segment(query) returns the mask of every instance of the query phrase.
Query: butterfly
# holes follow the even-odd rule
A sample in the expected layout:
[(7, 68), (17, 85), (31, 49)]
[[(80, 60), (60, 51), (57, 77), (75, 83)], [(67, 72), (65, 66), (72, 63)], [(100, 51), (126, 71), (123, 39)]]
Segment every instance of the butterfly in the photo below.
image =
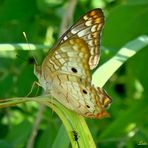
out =
[(90, 118), (101, 118), (109, 116), (106, 109), (111, 103), (111, 99), (102, 88), (94, 87), (91, 83), (92, 78), (91, 74), (91, 70), (93, 70), (98, 64), (100, 56), (100, 37), (103, 25), (104, 25), (104, 17), (103, 13), (101, 9), (97, 8), (86, 13), (72, 26), (63, 34), (53, 48), (49, 51), (41, 66), (42, 67), (35, 65), (34, 72), (38, 79), (41, 86), (42, 86), (46, 93), (51, 95), (67, 108), (85, 117)]

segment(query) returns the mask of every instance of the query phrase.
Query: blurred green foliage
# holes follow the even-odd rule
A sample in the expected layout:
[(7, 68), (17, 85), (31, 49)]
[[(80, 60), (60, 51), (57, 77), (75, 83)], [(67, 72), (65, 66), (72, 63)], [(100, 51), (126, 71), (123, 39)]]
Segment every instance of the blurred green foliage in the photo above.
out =
[[(127, 62), (115, 73), (105, 87), (109, 94), (113, 100), (112, 106), (109, 110), (111, 118), (99, 120), (95, 120), (87, 119), (87, 122), (97, 146), (104, 148), (113, 147), (122, 148), (127, 147), (134, 148), (139, 146), (139, 144), (148, 144), (148, 109), (147, 107), (148, 101), (148, 77), (147, 63), (148, 47), (147, 46)], [(26, 42), (21, 32), (26, 32), (29, 42), (36, 44), (44, 44), (47, 31), (47, 27), (51, 31), (49, 36), (48, 45), (51, 47), (57, 40), (61, 22), (68, 2), (68, 0), (0, 0), (0, 43), (17, 43)], [(102, 35), (102, 43), (103, 49), (100, 63), (104, 62), (115, 54), (124, 44), (137, 37), (144, 34), (148, 34), (148, 16), (148, 0), (80, 0), (77, 3), (73, 18), (76, 20), (85, 12), (96, 7), (100, 7), (104, 9), (106, 21)], [(41, 59), (46, 55), (47, 50), (26, 51), (18, 49), (14, 51), (7, 51), (4, 49), (0, 51), (0, 99), (11, 98), (17, 96), (25, 96), (30, 90), (32, 84), (36, 79), (33, 73), (33, 64), (29, 62), (30, 57), (35, 54), (37, 59)], [(35, 103), (27, 103), (15, 107), (3, 109), (0, 110), (0, 148), (18, 148), (25, 147), (32, 129), (37, 110), (39, 106)], [(43, 117), (36, 139), (34, 147), (38, 148), (43, 147), (59, 146), (64, 147), (69, 147), (69, 140), (64, 129), (59, 131), (59, 128), (62, 123), (56, 115), (48, 108), (44, 112)], [(64, 140), (58, 140), (60, 136)], [(15, 56), (19, 54), (19, 58)]]

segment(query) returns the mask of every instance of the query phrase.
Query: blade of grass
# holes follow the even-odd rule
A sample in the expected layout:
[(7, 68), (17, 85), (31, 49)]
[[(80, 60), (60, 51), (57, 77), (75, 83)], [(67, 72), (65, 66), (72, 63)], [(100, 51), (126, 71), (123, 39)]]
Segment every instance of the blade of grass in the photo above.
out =
[(29, 47), (27, 43), (18, 43), (16, 44), (0, 44), (0, 50), (3, 51), (13, 51), (17, 49), (24, 50), (30, 50), (43, 49), (47, 48), (48, 50), (49, 46), (44, 45), (40, 44), (36, 45), (38, 44), (33, 44), (29, 43)]
[(69, 148), (69, 144), (70, 144), (69, 138), (65, 131), (65, 127), (62, 125), (59, 129), (58, 133), (55, 139), (53, 145), (52, 143), (52, 148), (59, 148), (57, 147), (64, 148)]

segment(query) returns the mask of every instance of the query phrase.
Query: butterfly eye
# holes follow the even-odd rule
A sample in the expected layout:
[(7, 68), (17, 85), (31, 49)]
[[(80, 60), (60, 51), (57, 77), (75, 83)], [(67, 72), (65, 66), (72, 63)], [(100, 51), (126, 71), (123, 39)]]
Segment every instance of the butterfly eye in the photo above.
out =
[(77, 68), (76, 70), (73, 66), (73, 68), (71, 68), (72, 72), (77, 73)]

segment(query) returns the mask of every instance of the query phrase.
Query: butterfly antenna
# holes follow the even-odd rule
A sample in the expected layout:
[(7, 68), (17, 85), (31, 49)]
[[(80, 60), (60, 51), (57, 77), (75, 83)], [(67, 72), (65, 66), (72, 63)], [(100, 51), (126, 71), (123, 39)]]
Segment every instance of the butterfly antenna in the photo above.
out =
[[(39, 83), (35, 81), (36, 82), (33, 82), (30, 92), (25, 96), (28, 97), (32, 94), (32, 93), (35, 86), (37, 86), (37, 90), (35, 94), (35, 96), (36, 96), (39, 90), (40, 83), (39, 85)], [(31, 49), (27, 36), (25, 32), (23, 32), (23, 35), (26, 41), (26, 43), (27, 43), (30, 50), (31, 52)], [(36, 64), (37, 66), (38, 64), (38, 63), (34, 55), (33, 56), (34, 60)]]
[[(25, 32), (23, 32), (23, 35), (25, 39), (27, 44), (28, 44), (29, 49), (31, 50), (31, 49), (27, 36)], [(35, 62), (38, 66), (38, 63), (36, 58), (33, 54), (33, 57), (35, 61)]]

